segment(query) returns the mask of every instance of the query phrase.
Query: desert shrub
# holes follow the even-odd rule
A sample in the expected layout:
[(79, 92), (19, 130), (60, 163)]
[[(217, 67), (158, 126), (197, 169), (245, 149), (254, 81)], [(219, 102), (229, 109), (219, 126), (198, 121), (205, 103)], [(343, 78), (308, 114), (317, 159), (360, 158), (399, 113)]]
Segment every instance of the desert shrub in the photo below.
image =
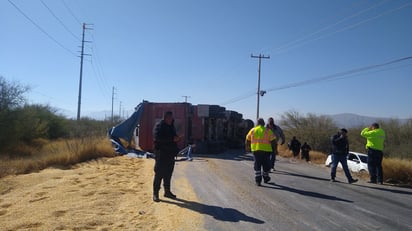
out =
[(294, 135), (302, 144), (306, 142), (313, 148), (311, 149), (323, 152), (329, 152), (330, 148), (330, 138), (338, 129), (334, 122), (329, 117), (323, 116), (318, 116), (314, 114), (309, 114), (306, 116), (301, 115), (295, 111), (290, 111), (282, 115), (280, 124), (285, 133), (287, 140), (290, 140)]
[(0, 177), (11, 174), (19, 174), (37, 171), (52, 166), (69, 167), (74, 164), (85, 161), (102, 157), (113, 157), (115, 154), (110, 144), (105, 137), (96, 138), (91, 137), (87, 138), (75, 139), (62, 139), (40, 144), (42, 148), (34, 149), (32, 147), (22, 146), (25, 152), (30, 154), (25, 156), (17, 155), (11, 155), (12, 157), (2, 156), (0, 162)]
[(383, 170), (384, 176), (384, 181), (386, 182), (399, 184), (412, 185), (412, 160), (408, 160), (395, 158), (385, 158), (382, 163)]
[(80, 120), (68, 120), (69, 133), (69, 137), (73, 138), (90, 137), (98, 137), (105, 136), (107, 135), (107, 131), (110, 126), (111, 123), (108, 121), (101, 121), (88, 118), (83, 118)]

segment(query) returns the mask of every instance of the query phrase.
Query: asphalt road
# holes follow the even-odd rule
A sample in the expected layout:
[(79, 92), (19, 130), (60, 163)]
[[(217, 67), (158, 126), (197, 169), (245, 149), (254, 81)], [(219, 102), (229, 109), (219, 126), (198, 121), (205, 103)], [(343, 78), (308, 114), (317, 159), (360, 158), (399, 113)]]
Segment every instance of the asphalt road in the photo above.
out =
[(260, 187), (256, 186), (254, 181), (253, 158), (251, 154), (244, 155), (232, 151), (224, 154), (204, 156), (194, 156), (193, 161), (185, 161), (177, 162), (175, 169), (174, 177), (184, 177), (188, 179), (198, 197), (198, 201), (189, 201), (184, 199), (184, 192), (175, 189), (179, 196), (178, 205), (195, 211), (204, 215), (205, 227), (199, 228), (205, 230), (234, 230), (238, 231), (263, 230), (412, 230), (412, 189), (395, 187), (388, 185), (375, 185), (360, 181), (354, 184), (348, 184), (342, 172), (338, 170), (337, 179), (341, 182), (330, 182), (330, 169), (323, 166), (310, 164), (280, 157), (276, 165), (276, 171), (269, 173), (272, 179), (268, 184), (264, 184)]

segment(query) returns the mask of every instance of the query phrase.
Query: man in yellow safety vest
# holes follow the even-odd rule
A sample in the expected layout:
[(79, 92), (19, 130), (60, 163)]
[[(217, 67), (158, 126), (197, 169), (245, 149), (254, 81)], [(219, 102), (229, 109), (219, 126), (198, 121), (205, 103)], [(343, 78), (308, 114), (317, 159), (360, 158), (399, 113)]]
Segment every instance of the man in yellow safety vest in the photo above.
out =
[(250, 130), (246, 136), (245, 145), (247, 151), (252, 151), (254, 158), (254, 163), (255, 177), (256, 185), (260, 186), (262, 179), (262, 173), (261, 169), (263, 168), (263, 177), (264, 183), (268, 183), (270, 181), (269, 172), (271, 167), (270, 164), (270, 156), (272, 152), (272, 145), (275, 145), (276, 139), (271, 129), (265, 128), (265, 123), (263, 119), (259, 118), (257, 122), (258, 125)]

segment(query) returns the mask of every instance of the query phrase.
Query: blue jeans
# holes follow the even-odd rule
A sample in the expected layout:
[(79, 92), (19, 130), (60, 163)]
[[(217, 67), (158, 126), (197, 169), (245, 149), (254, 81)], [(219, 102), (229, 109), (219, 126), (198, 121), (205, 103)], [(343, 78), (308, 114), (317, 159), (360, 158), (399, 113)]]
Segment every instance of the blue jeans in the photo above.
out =
[(336, 169), (340, 161), (341, 164), (347, 179), (348, 179), (348, 181), (352, 180), (352, 177), (349, 171), (347, 163), (347, 156), (344, 154), (332, 154), (332, 159), (331, 174), (331, 178), (334, 179), (335, 179), (336, 175)]
[(370, 181), (376, 183), (382, 183), (383, 181), (383, 173), (382, 166), (383, 152), (381, 151), (369, 148), (368, 149), (368, 169), (370, 177)]

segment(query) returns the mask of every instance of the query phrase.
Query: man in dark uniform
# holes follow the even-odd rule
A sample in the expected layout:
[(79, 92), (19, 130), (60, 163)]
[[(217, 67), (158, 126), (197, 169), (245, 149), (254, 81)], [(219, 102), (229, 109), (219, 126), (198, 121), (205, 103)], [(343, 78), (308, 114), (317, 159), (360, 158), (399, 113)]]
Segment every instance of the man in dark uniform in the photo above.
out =
[(289, 141), (288, 146), (291, 151), (292, 151), (294, 159), (295, 158), (297, 158), (300, 152), (301, 147), (301, 143), (299, 142), (295, 136), (294, 135), (291, 141)]
[(306, 143), (308, 142), (304, 142), (304, 143), (301, 147), (301, 159), (305, 159), (308, 163), (310, 159), (310, 158), (309, 154), (311, 150), (311, 148), (309, 144)]
[(155, 173), (153, 185), (153, 201), (158, 202), (160, 201), (159, 197), (159, 193), (161, 182), (163, 179), (164, 192), (164, 196), (173, 199), (177, 197), (171, 191), (171, 179), (174, 168), (175, 162), (175, 158), (178, 152), (177, 142), (180, 141), (180, 137), (176, 135), (176, 130), (173, 123), (174, 121), (172, 112), (169, 111), (164, 113), (164, 117), (155, 127), (154, 132), (155, 158), (155, 162), (154, 171)]
[(349, 184), (354, 183), (358, 181), (357, 179), (353, 179), (348, 168), (347, 161), (347, 156), (349, 152), (349, 142), (347, 136), (347, 131), (345, 128), (341, 128), (338, 133), (333, 136), (332, 135), (331, 141), (332, 139), (332, 157), (331, 176), (331, 180), (332, 182), (336, 182), (335, 178), (336, 176), (336, 169), (339, 163), (341, 163), (343, 169), (346, 177), (348, 181)]

